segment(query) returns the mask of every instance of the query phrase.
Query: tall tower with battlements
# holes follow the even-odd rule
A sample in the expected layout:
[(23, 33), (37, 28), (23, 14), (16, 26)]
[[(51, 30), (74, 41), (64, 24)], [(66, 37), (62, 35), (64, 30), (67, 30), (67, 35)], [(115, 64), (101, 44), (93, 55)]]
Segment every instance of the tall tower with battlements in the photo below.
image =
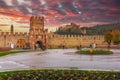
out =
[(30, 41), (29, 41), (31, 45), (31, 48), (34, 47), (35, 43), (38, 41), (42, 41), (42, 42), (46, 47), (47, 45), (47, 34), (48, 30), (44, 29), (44, 17), (42, 16), (43, 17), (39, 16), (32, 16), (30, 19), (30, 31), (29, 29), (30, 37)]
[(30, 33), (31, 31), (36, 32), (41, 32), (39, 31), (44, 30), (44, 17), (36, 16), (32, 16), (30, 19)]

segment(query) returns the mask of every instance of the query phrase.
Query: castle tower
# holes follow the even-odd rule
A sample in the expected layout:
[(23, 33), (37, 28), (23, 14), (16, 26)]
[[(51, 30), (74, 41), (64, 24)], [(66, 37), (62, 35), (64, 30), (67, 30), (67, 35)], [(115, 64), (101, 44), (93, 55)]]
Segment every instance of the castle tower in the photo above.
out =
[(14, 31), (14, 26), (12, 25), (11, 24), (10, 31), (12, 35)]
[(30, 40), (31, 48), (34, 46), (37, 41), (42, 41), (45, 46), (46, 46), (47, 38), (46, 40), (47, 34), (47, 32), (44, 28), (44, 17), (38, 16), (32, 16), (30, 19), (30, 31), (29, 29), (30, 35)]
[(44, 17), (42, 17), (32, 16), (30, 19), (30, 33), (31, 31), (36, 32), (37, 30), (37, 32), (41, 30), (44, 30)]

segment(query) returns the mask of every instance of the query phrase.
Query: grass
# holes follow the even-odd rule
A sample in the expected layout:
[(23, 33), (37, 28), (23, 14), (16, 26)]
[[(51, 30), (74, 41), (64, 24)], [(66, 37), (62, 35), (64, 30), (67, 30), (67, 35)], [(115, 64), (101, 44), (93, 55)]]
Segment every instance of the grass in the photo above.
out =
[(78, 50), (77, 53), (80, 54), (86, 54), (91, 55), (89, 54), (98, 55), (102, 55), (113, 54), (113, 52), (109, 50), (105, 49), (93, 49), (93, 51), (91, 53), (90, 50)]
[[(35, 52), (35, 50), (19, 50), (17, 51), (8, 51), (0, 52), (0, 57), (3, 56), (4, 56), (12, 54), (20, 53), (27, 52)], [(37, 49), (36, 51), (38, 51)]]
[(0, 73), (0, 80), (119, 80), (120, 78), (120, 72), (112, 71), (98, 71), (82, 70), (54, 70), (56, 69), (52, 70), (47, 70), (48, 69), (44, 70), (29, 70), (17, 71), (1, 72)]

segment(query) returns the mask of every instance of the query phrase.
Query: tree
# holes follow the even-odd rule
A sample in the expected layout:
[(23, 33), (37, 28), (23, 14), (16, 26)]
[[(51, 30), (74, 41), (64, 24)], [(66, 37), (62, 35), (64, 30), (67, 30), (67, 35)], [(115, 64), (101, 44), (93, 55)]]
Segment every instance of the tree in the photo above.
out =
[(113, 43), (115, 44), (119, 44), (120, 42), (120, 32), (114, 32), (113, 37)]
[(108, 33), (107, 31), (104, 35), (104, 39), (106, 43), (107, 41), (108, 47), (109, 49), (113, 38), (112, 32), (111, 34), (110, 30)]

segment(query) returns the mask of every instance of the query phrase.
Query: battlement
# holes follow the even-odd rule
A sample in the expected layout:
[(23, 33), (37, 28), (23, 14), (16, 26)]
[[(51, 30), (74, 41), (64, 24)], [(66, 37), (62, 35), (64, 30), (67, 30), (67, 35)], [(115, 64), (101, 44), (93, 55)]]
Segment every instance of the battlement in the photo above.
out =
[(42, 16), (43, 17), (39, 16), (32, 16), (30, 19), (30, 30), (35, 30), (36, 29), (37, 30), (42, 29), (43, 31), (44, 27), (44, 17)]
[(55, 48), (55, 47), (59, 47), (63, 45), (67, 48), (74, 47), (82, 45), (84, 47), (88, 47), (90, 44), (95, 43), (96, 45), (100, 45), (105, 44), (104, 41), (104, 36), (102, 35), (63, 35), (53, 34), (49, 34), (49, 39), (47, 39), (51, 42), (49, 42), (49, 46)]
[(39, 16), (33, 16), (30, 18), (30, 22), (36, 21), (40, 21), (43, 20), (44, 22), (44, 17), (42, 16), (43, 17)]
[(26, 36), (30, 34), (26, 32), (13, 32), (15, 33), (7, 32), (0, 32), (0, 36), (10, 36), (14, 35), (17, 36)]
[(78, 38), (91, 39), (95, 39), (93, 40), (98, 39), (104, 39), (104, 36), (102, 35), (62, 35), (54, 34), (50, 34), (49, 37), (52, 38), (75, 38), (73, 39)]

